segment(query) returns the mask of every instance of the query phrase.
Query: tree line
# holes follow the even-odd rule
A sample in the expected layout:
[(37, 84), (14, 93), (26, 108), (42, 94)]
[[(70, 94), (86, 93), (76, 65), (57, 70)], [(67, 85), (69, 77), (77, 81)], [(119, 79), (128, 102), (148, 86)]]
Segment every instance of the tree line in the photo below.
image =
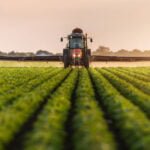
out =
[(23, 57), (32, 56), (48, 56), (59, 55), (63, 55), (60, 53), (55, 53), (55, 54), (46, 50), (39, 50), (35, 52), (21, 52), (11, 51), (7, 53), (2, 51), (0, 51), (0, 56), (21, 56), (19, 57), (25, 56)]
[[(92, 55), (110, 56), (134, 56), (132, 57), (137, 56), (150, 57), (150, 50), (144, 50), (144, 51), (137, 49), (130, 50), (122, 49), (116, 51), (112, 50), (108, 47), (104, 46), (99, 46), (96, 50), (92, 52)], [(58, 56), (62, 55), (62, 53), (58, 53), (54, 54), (53, 52), (50, 52), (46, 50), (39, 50), (35, 52), (18, 52), (12, 51), (7, 53), (2, 51), (0, 51), (0, 56), (27, 56), (25, 57), (30, 56), (54, 56), (58, 55)]]
[(144, 50), (144, 51), (137, 49), (130, 50), (122, 49), (115, 51), (111, 50), (109, 47), (103, 46), (99, 46), (94, 52), (93, 50), (93, 55), (97, 55), (108, 56), (134, 56), (132, 57), (137, 56), (142, 56), (147, 57), (145, 56), (150, 57), (150, 50)]

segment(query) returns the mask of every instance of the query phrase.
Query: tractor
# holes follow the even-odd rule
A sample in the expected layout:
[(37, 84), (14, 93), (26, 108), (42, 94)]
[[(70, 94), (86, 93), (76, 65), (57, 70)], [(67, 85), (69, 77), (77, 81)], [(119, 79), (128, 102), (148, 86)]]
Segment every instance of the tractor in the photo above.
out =
[(87, 43), (89, 38), (92, 43), (93, 41), (94, 40), (86, 35), (88, 34), (84, 34), (82, 29), (78, 28), (74, 28), (76, 29), (73, 29), (71, 34), (66, 37), (61, 37), (61, 42), (63, 42), (63, 39), (66, 38), (67, 38), (68, 42), (67, 43), (66, 48), (63, 49), (63, 58), (64, 68), (66, 68), (70, 66), (85, 66), (83, 67), (89, 68), (90, 59), (91, 55), (91, 49), (89, 49)]

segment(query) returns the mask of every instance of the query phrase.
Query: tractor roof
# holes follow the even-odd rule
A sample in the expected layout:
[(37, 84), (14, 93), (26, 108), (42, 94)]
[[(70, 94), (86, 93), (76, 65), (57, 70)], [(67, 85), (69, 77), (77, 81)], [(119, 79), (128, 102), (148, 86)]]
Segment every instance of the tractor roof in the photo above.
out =
[(72, 33), (78, 33), (82, 34), (83, 32), (83, 30), (79, 28), (76, 28), (72, 30)]

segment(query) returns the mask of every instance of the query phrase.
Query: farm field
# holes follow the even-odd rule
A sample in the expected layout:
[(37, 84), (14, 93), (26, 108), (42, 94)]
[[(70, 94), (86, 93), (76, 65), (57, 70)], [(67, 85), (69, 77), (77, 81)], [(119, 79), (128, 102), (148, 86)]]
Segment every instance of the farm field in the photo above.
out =
[[(2, 61), (1, 59), (0, 63), (0, 67), (63, 67), (63, 62), (59, 61), (60, 62), (54, 61), (46, 61), (48, 62), (40, 61)], [(122, 62), (116, 61), (100, 61), (102, 62), (98, 61), (100, 62), (91, 62), (90, 65), (92, 67), (149, 67), (150, 65), (150, 61), (142, 61), (130, 62), (126, 62), (120, 61)]]
[(136, 68), (126, 67), (119, 67), (89, 68), (88, 70), (84, 68), (64, 69), (60, 67), (0, 67), (0, 146), (0, 150), (149, 150), (150, 148), (150, 67), (140, 67)]
[(63, 63), (61, 61), (59, 62), (56, 61), (52, 62), (54, 61), (49, 62), (43, 61), (44, 62), (38, 61), (0, 61), (0, 67), (63, 67)]

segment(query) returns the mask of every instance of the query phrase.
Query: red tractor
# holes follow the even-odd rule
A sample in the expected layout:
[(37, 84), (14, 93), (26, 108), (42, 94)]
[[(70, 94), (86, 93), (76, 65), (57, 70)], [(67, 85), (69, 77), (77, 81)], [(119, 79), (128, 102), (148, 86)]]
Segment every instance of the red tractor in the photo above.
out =
[[(88, 50), (87, 41), (89, 38), (91, 42), (93, 42), (92, 38), (87, 37), (87, 34), (83, 34), (83, 30), (79, 28), (74, 28), (76, 29), (73, 29), (72, 33), (66, 37), (68, 40), (68, 41), (67, 45), (65, 49), (63, 49), (63, 56), (64, 68), (66, 68), (70, 66), (85, 66), (87, 69), (89, 66), (91, 54), (91, 50), (89, 48)], [(63, 38), (61, 38), (61, 43), (63, 40)]]

